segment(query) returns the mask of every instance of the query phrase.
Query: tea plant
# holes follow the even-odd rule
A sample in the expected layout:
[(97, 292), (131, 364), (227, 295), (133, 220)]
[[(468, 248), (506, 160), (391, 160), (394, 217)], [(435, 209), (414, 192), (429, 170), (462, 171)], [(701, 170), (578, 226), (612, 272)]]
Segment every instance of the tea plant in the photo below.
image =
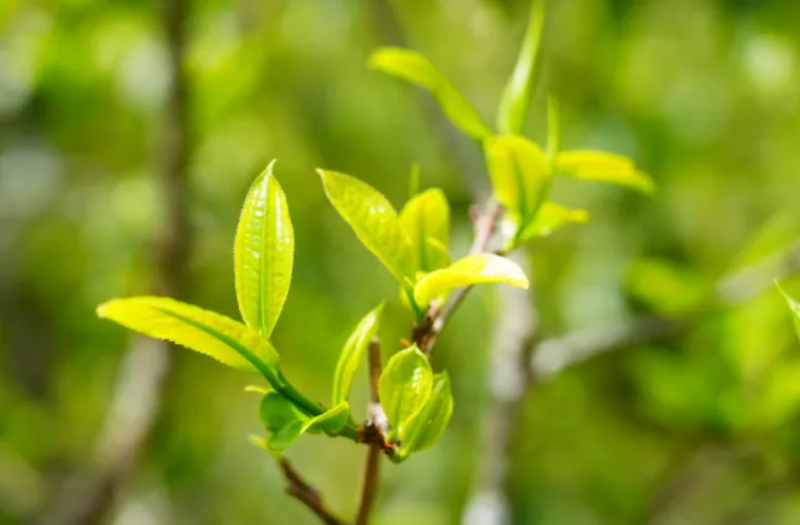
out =
[[(243, 206), (234, 244), (235, 289), (243, 322), (165, 297), (139, 297), (107, 301), (97, 309), (99, 316), (151, 337), (168, 340), (214, 358), (225, 365), (262, 375), (271, 389), (248, 387), (263, 395), (259, 414), (267, 435), (251, 440), (277, 457), (289, 483), (289, 492), (310, 507), (325, 523), (343, 523), (325, 509), (318, 494), (309, 487), (281, 454), (304, 433), (324, 434), (366, 444), (370, 451), (361, 508), (356, 523), (367, 523), (377, 484), (377, 467), (381, 452), (397, 463), (436, 444), (452, 415), (454, 403), (447, 371), (434, 373), (429, 360), (438, 337), (473, 285), (494, 282), (527, 289), (529, 280), (519, 266), (504, 256), (536, 237), (548, 235), (565, 224), (586, 222), (589, 214), (547, 200), (551, 185), (557, 176), (618, 184), (649, 193), (654, 185), (629, 159), (611, 153), (586, 150), (561, 150), (557, 103), (551, 98), (548, 104), (548, 140), (544, 148), (522, 135), (532, 96), (545, 10), (541, 1), (534, 6), (520, 56), (500, 102), (495, 129), (486, 124), (464, 96), (423, 56), (407, 49), (381, 48), (370, 57), (369, 66), (429, 90), (450, 120), (484, 150), (494, 195), (475, 215), (475, 239), (469, 253), (453, 262), (449, 247), (450, 210), (445, 194), (435, 187), (413, 195), (398, 214), (384, 195), (361, 180), (334, 171), (317, 170), (329, 201), (361, 241), (399, 283), (402, 301), (415, 315), (407, 347), (394, 354), (382, 370), (378, 358), (379, 331), (383, 302), (371, 310), (358, 324), (344, 346), (333, 374), (330, 404), (324, 405), (308, 397), (281, 370), (280, 356), (269, 340), (290, 290), (294, 252), (294, 234), (287, 201), (274, 173), (275, 160), (253, 182)], [(351, 413), (349, 398), (357, 368), (368, 359), (372, 405), (365, 423)]]

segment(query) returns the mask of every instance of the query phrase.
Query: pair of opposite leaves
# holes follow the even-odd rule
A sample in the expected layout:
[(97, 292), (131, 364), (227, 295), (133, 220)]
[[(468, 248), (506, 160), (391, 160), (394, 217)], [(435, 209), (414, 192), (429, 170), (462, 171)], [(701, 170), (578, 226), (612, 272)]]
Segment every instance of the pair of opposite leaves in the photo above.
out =
[[(274, 161), (254, 182), (245, 201), (236, 235), (235, 248), (235, 268), (237, 299), (244, 324), (219, 314), (164, 297), (142, 297), (109, 301), (98, 308), (98, 315), (149, 336), (170, 341), (207, 355), (235, 368), (262, 373), (275, 391), (265, 395), (261, 413), (273, 441), (267, 444), (272, 448), (284, 448), (305, 431), (323, 431), (330, 434), (341, 433), (353, 438), (356, 430), (350, 421), (348, 399), (353, 377), (367, 345), (377, 329), (381, 307), (376, 308), (359, 325), (345, 346), (338, 362), (334, 379), (333, 408), (327, 411), (301, 395), (281, 373), (279, 355), (268, 341), (280, 314), (290, 286), (293, 262), (294, 236), (285, 196), (272, 173)], [(442, 222), (441, 205), (431, 214), (426, 202), (443, 198), (434, 192), (422, 194), (408, 209), (404, 223), (416, 226), (411, 236), (405, 233), (393, 208), (379, 192), (352, 177), (330, 172), (321, 172), (329, 198), (367, 247), (381, 259), (393, 273), (399, 268), (409, 268), (401, 274), (404, 284), (415, 284), (415, 297), (423, 304), (455, 287), (480, 282), (507, 282), (521, 286), (528, 285), (524, 275), (512, 262), (499, 257), (486, 255), (460, 261), (427, 280), (417, 278), (430, 256), (422, 253), (430, 244), (428, 240), (446, 242), (447, 215)], [(444, 398), (449, 398), (449, 383), (440, 379), (433, 383), (448, 385), (431, 389)], [(404, 259), (413, 244), (421, 247), (418, 257)], [(399, 430), (399, 420), (389, 421)]]

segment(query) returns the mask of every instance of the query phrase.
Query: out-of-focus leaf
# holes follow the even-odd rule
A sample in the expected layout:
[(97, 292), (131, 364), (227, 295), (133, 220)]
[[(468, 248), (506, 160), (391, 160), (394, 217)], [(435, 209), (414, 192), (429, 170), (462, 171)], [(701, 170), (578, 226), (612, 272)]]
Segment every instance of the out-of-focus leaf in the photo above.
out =
[(279, 356), (272, 346), (254, 330), (228, 317), (168, 298), (158, 297), (135, 297), (135, 298), (111, 300), (99, 306), (97, 312), (99, 317), (112, 320), (125, 327), (151, 337), (170, 341), (209, 356), (231, 367), (250, 372), (261, 372), (273, 386), (282, 383), (278, 370)]
[(292, 273), (294, 246), (294, 234), (284, 193), (273, 174), (273, 160), (252, 185), (245, 200), (236, 234), (234, 252), (236, 290), (240, 312), (247, 325), (256, 330), (265, 338), (269, 338), (282, 309), (290, 287)]
[(443, 192), (438, 187), (424, 191), (412, 198), (404, 207), (400, 214), (400, 222), (411, 241), (417, 271), (429, 272), (449, 265), (449, 252), (447, 248), (449, 241), (450, 217), (449, 205)]
[(515, 263), (509, 259), (491, 254), (479, 254), (465, 257), (447, 268), (430, 273), (420, 280), (414, 290), (415, 301), (420, 305), (427, 305), (436, 298), (456, 288), (483, 283), (502, 283), (527, 289), (530, 284), (523, 270)]
[(406, 287), (412, 287), (415, 280), (413, 258), (410, 241), (402, 227), (396, 212), (389, 201), (378, 191), (366, 183), (347, 175), (330, 171), (318, 170), (329, 200), (344, 219), (353, 229), (359, 239), (384, 265), (400, 283)]
[(430, 398), (422, 410), (406, 427), (400, 437), (402, 445), (401, 456), (426, 449), (434, 445), (438, 440), (447, 426), (453, 411), (453, 401), (449, 376), (446, 372), (434, 376), (434, 384)]
[(548, 236), (556, 230), (568, 224), (578, 224), (587, 222), (589, 218), (589, 213), (583, 210), (570, 209), (556, 203), (548, 201), (543, 204), (536, 215), (533, 221), (525, 228), (520, 236), (520, 240), (524, 241), (539, 237)]
[(776, 282), (779, 290), (786, 300), (792, 315), (794, 323), (798, 336), (800, 338), (800, 303), (787, 294), (780, 285)]
[(401, 435), (406, 424), (414, 418), (422, 409), (430, 396), (433, 383), (433, 374), (428, 360), (415, 345), (397, 353), (390, 359), (382, 373), (379, 382), (379, 392), (382, 405), (394, 433)]
[[(301, 417), (291, 421), (287, 420), (284, 426), (278, 427), (266, 437), (266, 446), (273, 451), (281, 451), (287, 448), (306, 432), (323, 432), (333, 435), (339, 432), (345, 425), (350, 415), (349, 405), (346, 401), (319, 415), (311, 418)], [(275, 418), (279, 420), (280, 415)]]
[(477, 112), (464, 97), (452, 85), (425, 57), (418, 53), (407, 49), (386, 47), (376, 50), (370, 57), (368, 63), (371, 68), (385, 72), (426, 89), (432, 93), (437, 100), (443, 111), (453, 123), (470, 136), (480, 141), (490, 134), (489, 130)]
[(527, 115), (535, 84), (537, 58), (540, 52), (545, 14), (545, 0), (534, 0), (531, 10), (530, 18), (521, 50), (514, 70), (504, 90), (498, 111), (497, 126), (500, 133), (518, 134), (522, 131)]
[(757, 402), (754, 407), (756, 411), (755, 417), (757, 425), (767, 429), (776, 427), (784, 423), (790, 418), (795, 415), (800, 407), (800, 361), (780, 363), (780, 365), (770, 368), (763, 383), (763, 389)]
[(379, 329), (380, 318), (384, 305), (383, 301), (359, 322), (355, 329), (346, 342), (337, 363), (334, 376), (332, 402), (335, 405), (348, 400), (354, 376), (369, 344)]
[(562, 172), (581, 180), (595, 181), (615, 184), (632, 188), (650, 194), (654, 192), (655, 188), (653, 181), (648, 175), (638, 170), (632, 160), (623, 156), (608, 152), (584, 150), (574, 150), (559, 153), (556, 160), (557, 168)]
[(711, 291), (711, 282), (687, 268), (665, 260), (644, 258), (632, 263), (627, 275), (626, 282), (629, 292), (639, 299), (647, 303), (650, 308), (659, 313), (667, 315), (674, 315), (690, 312), (700, 307)]
[(549, 189), (552, 178), (551, 170), (545, 154), (535, 143), (522, 137), (510, 135), (489, 137), (484, 144), (489, 172), (493, 184), (495, 197), (508, 211), (508, 218), (521, 230), (532, 221), (544, 200)]

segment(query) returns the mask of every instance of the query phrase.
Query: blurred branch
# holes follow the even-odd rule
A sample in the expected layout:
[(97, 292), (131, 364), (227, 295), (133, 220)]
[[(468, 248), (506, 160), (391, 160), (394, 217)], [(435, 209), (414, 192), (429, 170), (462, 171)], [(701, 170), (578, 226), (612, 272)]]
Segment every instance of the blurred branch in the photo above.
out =
[[(96, 472), (92, 478), (68, 486), (56, 506), (56, 515), (49, 518), (58, 523), (89, 525), (103, 523), (111, 510), (140, 456), (153, 428), (161, 407), (164, 385), (170, 369), (169, 345), (164, 342), (137, 337), (123, 360), (115, 392), (95, 454)], [(181, 298), (187, 286), (186, 269), (190, 251), (191, 233), (189, 221), (187, 181), (190, 150), (189, 89), (184, 64), (189, 0), (163, 0), (163, 19), (171, 79), (166, 111), (166, 118), (162, 149), (161, 186), (166, 199), (167, 219), (159, 235), (154, 288), (157, 293)]]
[(770, 288), (775, 279), (784, 279), (800, 272), (800, 240), (786, 249), (778, 251), (759, 262), (724, 276), (717, 282), (706, 304), (681, 318), (669, 319), (651, 315), (643, 316), (630, 321), (581, 329), (567, 335), (542, 341), (534, 347), (530, 362), (531, 374), (536, 378), (547, 378), (575, 365), (600, 355), (638, 345), (660, 341), (678, 334), (702, 319), (708, 307), (721, 306), (736, 306), (747, 302)]
[[(372, 444), (368, 446), (368, 450), (365, 468), (361, 500), (356, 520), (356, 525), (367, 525), (377, 492), (379, 481), (381, 450), (379, 446)], [(370, 343), (368, 353), (370, 397), (369, 418), (366, 424), (373, 426), (385, 434), (386, 416), (380, 403), (379, 388), (379, 381), (381, 370), (380, 341), (376, 336)]]
[(288, 483), (286, 490), (288, 494), (296, 498), (318, 516), (322, 521), (328, 525), (345, 525), (345, 523), (336, 517), (325, 507), (321, 496), (317, 490), (306, 482), (296, 471), (291, 463), (285, 459), (281, 459), (279, 464), (281, 471)]

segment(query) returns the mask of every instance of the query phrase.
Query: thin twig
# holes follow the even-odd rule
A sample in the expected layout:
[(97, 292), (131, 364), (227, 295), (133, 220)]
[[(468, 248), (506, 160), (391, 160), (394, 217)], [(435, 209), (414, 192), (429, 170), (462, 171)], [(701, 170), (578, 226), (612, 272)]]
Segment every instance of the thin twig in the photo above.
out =
[(283, 458), (279, 463), (280, 469), (287, 482), (286, 492), (290, 495), (298, 500), (318, 516), (322, 521), (328, 525), (345, 525), (345, 522), (341, 520), (331, 513), (325, 506), (319, 492), (302, 478), (287, 459)]
[[(377, 492), (379, 483), (381, 447), (373, 444), (368, 446), (368, 450), (364, 473), (361, 500), (356, 520), (356, 525), (367, 525)], [(385, 434), (386, 416), (380, 403), (379, 388), (379, 379), (381, 371), (380, 340), (376, 337), (370, 342), (368, 353), (370, 395), (369, 418), (366, 424), (373, 426)]]

